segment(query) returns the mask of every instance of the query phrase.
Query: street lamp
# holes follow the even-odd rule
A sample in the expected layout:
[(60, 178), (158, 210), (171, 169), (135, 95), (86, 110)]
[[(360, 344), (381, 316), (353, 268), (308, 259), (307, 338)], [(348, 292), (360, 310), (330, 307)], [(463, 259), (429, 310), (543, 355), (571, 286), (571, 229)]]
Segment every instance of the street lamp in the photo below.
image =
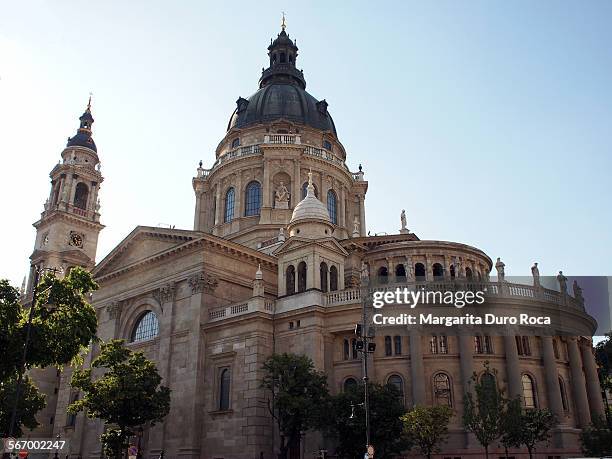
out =
[[(52, 272), (55, 274), (62, 271), (61, 269), (35, 266), (35, 273), (32, 296), (28, 318), (26, 333), (21, 363), (18, 369), (18, 376), (16, 384), (15, 397), (9, 428), (8, 437), (12, 437), (14, 433), (17, 422), (17, 418), (19, 399), (20, 400), (23, 381), (23, 375), (26, 370), (26, 365), (27, 353), (29, 345), (34, 312), (36, 305), (36, 300), (38, 292), (38, 283), (40, 278), (40, 274), (46, 271)], [(52, 284), (42, 292), (44, 294), (52, 288)]]

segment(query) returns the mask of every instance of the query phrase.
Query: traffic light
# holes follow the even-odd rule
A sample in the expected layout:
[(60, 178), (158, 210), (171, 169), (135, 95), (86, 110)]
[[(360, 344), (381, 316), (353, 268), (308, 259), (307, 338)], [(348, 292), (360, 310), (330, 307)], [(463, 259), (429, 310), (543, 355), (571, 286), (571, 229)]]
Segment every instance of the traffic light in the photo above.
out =
[(361, 337), (362, 335), (362, 325), (360, 324), (356, 324), (354, 328), (354, 334), (357, 336)]
[(360, 340), (359, 339), (356, 343), (356, 349), (359, 351), (363, 351), (364, 349), (364, 341)]
[(367, 351), (370, 353), (376, 352), (375, 351), (376, 347), (376, 343), (370, 342), (369, 342), (367, 347)]

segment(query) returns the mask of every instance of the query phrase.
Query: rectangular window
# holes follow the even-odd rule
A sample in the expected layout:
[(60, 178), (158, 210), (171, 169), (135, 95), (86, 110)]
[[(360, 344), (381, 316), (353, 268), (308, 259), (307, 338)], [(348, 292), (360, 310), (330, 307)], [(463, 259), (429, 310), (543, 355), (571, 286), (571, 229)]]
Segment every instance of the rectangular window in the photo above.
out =
[(401, 336), (394, 336), (394, 346), (395, 354), (397, 355), (401, 355), (402, 353)]
[(448, 347), (447, 336), (445, 335), (440, 335), (439, 338), (439, 348), (440, 354), (447, 354), (448, 352)]
[(436, 335), (432, 335), (430, 339), (430, 350), (431, 354), (437, 354), (438, 352), (438, 340)]
[(391, 338), (390, 336), (385, 336), (385, 356), (390, 356), (392, 355), (392, 351)]

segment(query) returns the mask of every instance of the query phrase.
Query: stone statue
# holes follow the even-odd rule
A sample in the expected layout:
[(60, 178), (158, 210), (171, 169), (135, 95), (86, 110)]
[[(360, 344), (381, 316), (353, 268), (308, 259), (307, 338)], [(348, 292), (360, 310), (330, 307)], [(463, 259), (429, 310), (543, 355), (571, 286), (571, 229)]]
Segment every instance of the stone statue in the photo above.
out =
[(534, 262), (533, 267), (532, 265), (531, 270), (533, 278), (533, 283), (534, 287), (539, 287), (540, 285), (540, 275), (539, 271), (538, 264), (537, 262)]
[(288, 209), (289, 197), (290, 197), (288, 189), (285, 186), (283, 181), (280, 181), (280, 185), (278, 187), (275, 192), (275, 207), (277, 208)]
[(498, 275), (498, 281), (502, 282), (503, 280), (504, 282), (505, 274), (505, 264), (501, 261), (500, 257), (498, 257), (495, 265)]
[(354, 236), (352, 237), (359, 237), (360, 235), (360, 224), (358, 216), (356, 216), (355, 215), (353, 224), (354, 226), (352, 235)]
[(279, 229), (278, 240), (278, 241), (283, 242), (286, 240), (286, 237), (283, 226)]
[(579, 285), (576, 279), (573, 282), (573, 289), (574, 297), (579, 304), (584, 304), (584, 299), (582, 291), (582, 289)]
[(362, 282), (366, 282), (366, 284), (369, 280), (369, 267), (366, 262), (362, 260), (361, 265), (361, 276)]
[(459, 258), (461, 257), (456, 257), (455, 262), (455, 273), (457, 277), (463, 277), (463, 271), (462, 260)]
[(101, 207), (100, 200), (99, 198), (98, 198), (95, 205), (95, 212), (98, 213), (99, 213)]
[(559, 283), (560, 291), (563, 295), (567, 295), (567, 278), (563, 275), (562, 271), (559, 271), (559, 273), (557, 277), (557, 279)]
[(49, 199), (46, 199), (46, 200), (44, 204), (44, 209), (45, 211), (49, 210), (50, 202), (49, 204)]
[(62, 198), (61, 200), (66, 203), (69, 201), (69, 185), (68, 187), (66, 183), (63, 183), (62, 188)]
[(401, 228), (402, 230), (407, 229), (407, 222), (406, 217), (405, 210), (403, 210), (402, 209), (400, 218), (401, 220)]

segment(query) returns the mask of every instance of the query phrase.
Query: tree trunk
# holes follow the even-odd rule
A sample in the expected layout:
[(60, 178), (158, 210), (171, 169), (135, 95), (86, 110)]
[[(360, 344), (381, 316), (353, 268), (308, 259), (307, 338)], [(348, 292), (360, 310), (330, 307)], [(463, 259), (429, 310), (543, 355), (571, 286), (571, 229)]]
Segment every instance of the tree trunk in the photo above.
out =
[(528, 450), (530, 459), (533, 459), (533, 452), (531, 447), (528, 447)]
[(485, 445), (485, 458), (488, 459), (489, 459), (488, 445)]
[(505, 454), (505, 458), (508, 459), (508, 449), (507, 445), (504, 445)]

